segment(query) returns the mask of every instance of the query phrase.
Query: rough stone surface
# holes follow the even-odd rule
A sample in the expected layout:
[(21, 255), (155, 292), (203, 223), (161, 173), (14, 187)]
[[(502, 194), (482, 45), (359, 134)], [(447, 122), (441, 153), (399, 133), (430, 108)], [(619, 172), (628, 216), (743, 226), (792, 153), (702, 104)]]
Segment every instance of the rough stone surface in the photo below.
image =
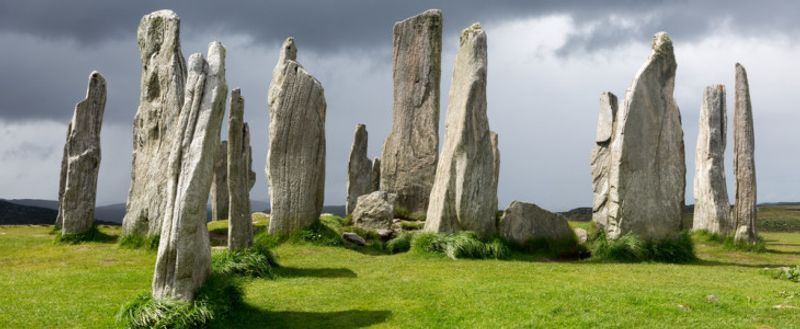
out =
[(144, 16), (140, 22), (137, 34), (142, 69), (139, 105), (134, 121), (133, 142), (133, 153), (131, 181), (123, 224), (123, 234), (156, 235), (160, 233), (167, 195), (166, 189), (169, 154), (177, 134), (178, 119), (183, 103), (186, 74), (186, 66), (181, 50), (179, 38), (180, 20), (174, 12), (167, 10), (162, 10)]
[[(58, 197), (59, 207), (63, 202), (63, 195), (65, 187), (67, 171), (68, 155), (68, 146), (72, 128), (71, 119), (68, 124), (64, 147), (63, 149), (60, 174), (59, 185)], [(62, 215), (60, 211), (59, 211), (56, 218), (55, 227), (60, 229), (62, 225), (63, 221)]]
[(213, 176), (210, 194), (211, 202), (211, 220), (222, 220), (228, 218), (229, 206), (228, 167), (228, 141), (223, 141), (218, 144), (214, 154), (214, 163)]
[[(493, 179), (492, 184), (489, 188), (494, 191), (498, 191), (499, 182), (500, 168), (501, 160), (499, 148), (499, 137), (497, 133), (493, 131), (490, 131), (490, 136), (493, 159)], [(495, 214), (498, 210), (498, 201), (497, 192), (494, 195), (493, 203), (491, 208)]]
[(472, 231), (484, 238), (494, 235), (496, 228), (495, 222), (497, 190), (495, 175), (495, 156), (488, 124), (486, 94), (487, 54), (486, 34), (477, 23), (462, 31), (459, 48), (457, 52), (448, 103), (445, 131), (445, 142), (437, 168), (435, 181), (431, 192), (425, 227), (425, 231), (450, 233), (461, 231)]
[(354, 210), (353, 215), (353, 221), (354, 225), (364, 228), (371, 229), (375, 229), (390, 228), (394, 217), (394, 210), (397, 200), (397, 195), (393, 193), (382, 191), (377, 191), (360, 196), (357, 201), (357, 205)]
[(378, 228), (377, 233), (381, 240), (385, 242), (390, 240), (395, 237), (395, 231), (391, 229), (379, 229)]
[(561, 215), (547, 211), (534, 204), (517, 201), (513, 201), (508, 208), (503, 213), (498, 224), (498, 233), (507, 240), (520, 245), (524, 245), (532, 241), (539, 240), (543, 240), (562, 241), (574, 238), (574, 234), (565, 217)]
[(694, 205), (693, 230), (706, 230), (710, 232), (725, 235), (735, 228), (729, 217), (730, 207), (728, 198), (724, 167), (727, 132), (727, 117), (725, 101), (725, 89), (723, 85), (705, 87), (699, 118), (697, 146), (695, 159), (694, 194), (695, 201)]
[(229, 211), (228, 215), (229, 223), (228, 246), (229, 250), (238, 250), (252, 246), (253, 232), (253, 226), (250, 211), (250, 194), (251, 184), (249, 132), (248, 127), (244, 122), (244, 100), (239, 89), (234, 89), (231, 94), (230, 110), (228, 128), (228, 137), (227, 170), (229, 198)]
[(735, 106), (733, 126), (734, 137), (733, 168), (736, 181), (735, 190), (735, 204), (734, 213), (736, 225), (735, 241), (755, 242), (758, 238), (756, 229), (757, 199), (756, 176), (754, 158), (754, 134), (752, 109), (749, 91), (749, 85), (745, 68), (737, 62), (736, 67)]
[(372, 176), (372, 164), (370, 160), (367, 156), (368, 146), (368, 133), (364, 124), (358, 124), (354, 133), (354, 138), (350, 153), (348, 165), (347, 199), (346, 208), (346, 214), (351, 214), (355, 208), (358, 197), (366, 194), (372, 191)]
[(428, 10), (414, 17), (395, 23), (393, 35), (393, 118), (392, 129), (384, 144), (381, 162), (380, 189), (398, 194), (398, 206), (404, 209), (414, 218), (419, 218), (425, 215), (437, 165), (438, 155), (439, 134), (441, 61), (442, 35), (442, 14), (440, 10)]
[(269, 139), (270, 145), (267, 158), (267, 172), (271, 209), (271, 218), (269, 226), (269, 234), (289, 234), (309, 227), (319, 219), (324, 199), (325, 167), (325, 126), (326, 104), (322, 85), (299, 64), (295, 61), (297, 52), (293, 38), (288, 38), (283, 45), (278, 63), (275, 68), (269, 90)]
[(625, 101), (617, 117), (611, 145), (611, 160), (609, 181), (608, 220), (605, 230), (608, 238), (615, 239), (625, 234), (632, 233), (644, 239), (670, 238), (680, 231), (685, 189), (685, 166), (683, 136), (680, 113), (673, 96), (675, 73), (677, 67), (670, 38), (665, 32), (654, 35), (651, 55), (639, 71), (631, 86), (626, 93)]
[(376, 191), (380, 190), (380, 173), (381, 169), (380, 158), (377, 157), (372, 160), (371, 177), (371, 188), (370, 186), (371, 191)]
[(600, 109), (598, 117), (596, 137), (594, 146), (592, 152), (591, 163), (593, 190), (593, 196), (592, 219), (598, 226), (605, 227), (608, 220), (608, 199), (610, 186), (609, 181), (611, 158), (611, 147), (618, 104), (617, 97), (613, 94), (609, 92), (603, 92), (600, 97)]
[(215, 149), (218, 144), (227, 93), (225, 78), (225, 49), (220, 42), (211, 42), (208, 50), (207, 61), (198, 53), (190, 57), (184, 104), (177, 127), (178, 140), (170, 154), (168, 170), (167, 199), (152, 287), (154, 299), (167, 299), (192, 300), (197, 289), (203, 285), (211, 271), (211, 260), (208, 233), (206, 223), (206, 211), (212, 179)]
[(69, 125), (64, 157), (66, 161), (64, 173), (63, 192), (60, 199), (58, 216), (62, 221), (62, 234), (81, 234), (89, 231), (94, 223), (94, 216), (96, 197), (97, 179), (101, 157), (100, 144), (100, 137), (106, 101), (106, 81), (99, 72), (92, 72), (89, 78), (87, 93), (85, 99), (76, 105), (73, 117)]
[(343, 232), (341, 236), (344, 240), (359, 246), (365, 246), (366, 244), (366, 240), (362, 237), (355, 233), (351, 232)]

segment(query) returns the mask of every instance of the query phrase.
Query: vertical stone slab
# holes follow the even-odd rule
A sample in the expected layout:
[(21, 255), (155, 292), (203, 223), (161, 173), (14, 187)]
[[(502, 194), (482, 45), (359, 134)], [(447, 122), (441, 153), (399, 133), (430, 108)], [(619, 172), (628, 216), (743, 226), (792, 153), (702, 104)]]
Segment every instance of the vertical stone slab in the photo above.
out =
[(253, 228), (250, 210), (250, 184), (251, 176), (249, 156), (250, 156), (249, 133), (247, 126), (244, 122), (244, 101), (239, 88), (232, 90), (231, 97), (228, 131), (227, 171), (229, 195), (229, 223), (228, 246), (229, 250), (238, 250), (252, 246)]
[(614, 127), (618, 105), (617, 97), (613, 94), (609, 92), (603, 92), (600, 97), (600, 107), (598, 118), (595, 143), (592, 151), (591, 162), (593, 190), (593, 196), (592, 219), (598, 226), (605, 227), (608, 221), (608, 199), (610, 186), (609, 181), (611, 158), (611, 150), (612, 138), (614, 135)]
[[(493, 167), (494, 171), (492, 184), (489, 188), (495, 191), (498, 191), (499, 182), (500, 168), (501, 161), (499, 147), (499, 137), (497, 133), (493, 131), (490, 131), (490, 135), (491, 143), (493, 158)], [(496, 192), (492, 208), (495, 212), (499, 211), (498, 206), (498, 198)]]
[(347, 199), (346, 208), (346, 214), (351, 214), (355, 208), (359, 196), (372, 192), (371, 187), (372, 165), (371, 160), (367, 157), (368, 145), (368, 133), (364, 124), (358, 124), (354, 133), (354, 138), (350, 153), (348, 165)]
[(428, 205), (428, 199), (432, 188), (438, 160), (438, 139), (441, 65), (442, 31), (442, 11), (433, 9), (394, 24), (393, 36), (393, 122), (392, 129), (384, 144), (381, 160), (381, 174), (380, 185), (381, 189), (398, 195), (397, 207), (408, 211), (411, 217), (418, 218), (424, 216)]
[(211, 271), (211, 260), (206, 218), (206, 211), (212, 179), (215, 149), (218, 144), (227, 93), (225, 78), (225, 49), (220, 42), (212, 42), (209, 46), (206, 62), (200, 54), (194, 54), (190, 57), (185, 102), (176, 128), (177, 138), (170, 156), (168, 170), (167, 199), (152, 287), (154, 299), (192, 300), (197, 289), (203, 285)]
[(167, 195), (166, 189), (169, 153), (177, 135), (178, 118), (183, 104), (186, 67), (179, 42), (180, 18), (171, 10), (161, 10), (146, 15), (141, 19), (137, 33), (142, 69), (139, 105), (134, 121), (133, 138), (133, 153), (131, 181), (123, 224), (123, 234), (156, 235), (160, 233)]
[(283, 45), (278, 63), (274, 71), (269, 90), (269, 148), (267, 158), (267, 172), (271, 211), (269, 234), (290, 234), (309, 227), (318, 221), (324, 200), (325, 166), (326, 145), (325, 140), (325, 126), (326, 104), (322, 85), (295, 60), (297, 51), (293, 38), (288, 38)]
[(694, 195), (695, 202), (692, 229), (697, 230), (706, 230), (712, 233), (726, 235), (734, 228), (734, 224), (730, 221), (730, 206), (728, 198), (724, 166), (727, 132), (726, 93), (723, 84), (705, 87), (700, 113), (698, 127), (698, 135), (695, 160)]
[(210, 195), (211, 201), (211, 220), (217, 220), (228, 219), (229, 207), (228, 166), (228, 141), (221, 141), (215, 150), (213, 176)]
[[(68, 156), (69, 150), (68, 148), (70, 136), (72, 129), (72, 124), (71, 119), (68, 124), (61, 164), (60, 169), (59, 189), (58, 193), (58, 197), (59, 207), (63, 202), (63, 195), (65, 187), (67, 171)], [(59, 211), (56, 218), (55, 227), (59, 229), (61, 228), (63, 221), (62, 215), (60, 211)]]
[(680, 112), (673, 97), (675, 74), (677, 67), (673, 51), (672, 41), (666, 33), (661, 32), (654, 35), (651, 54), (636, 76), (631, 86), (626, 93), (625, 101), (618, 115), (611, 146), (611, 163), (608, 214), (608, 222), (605, 229), (608, 238), (614, 239), (629, 233), (645, 239), (671, 238), (681, 230), (681, 220), (685, 189), (685, 165), (683, 137)]
[(757, 207), (757, 197), (756, 176), (754, 158), (754, 138), (753, 119), (747, 74), (745, 68), (737, 62), (736, 67), (734, 127), (734, 141), (733, 168), (736, 181), (735, 190), (735, 203), (734, 214), (736, 222), (735, 241), (740, 242), (755, 242), (758, 238), (756, 225)]
[(371, 191), (379, 191), (380, 189), (380, 178), (381, 166), (380, 159), (381, 158), (377, 157), (372, 160), (371, 177)]
[(487, 57), (487, 46), (486, 35), (477, 22), (461, 32), (459, 49), (456, 54), (453, 76), (449, 96), (445, 132), (445, 142), (437, 168), (435, 181), (431, 192), (424, 230), (431, 232), (444, 232), (473, 231), (484, 239), (496, 234), (496, 201), (495, 156), (488, 122), (486, 93)]
[(81, 101), (76, 105), (73, 117), (70, 123), (67, 141), (65, 146), (66, 172), (64, 176), (63, 191), (59, 205), (59, 217), (62, 221), (62, 235), (87, 233), (94, 223), (94, 216), (96, 199), (97, 179), (101, 157), (100, 133), (101, 131), (106, 100), (106, 81), (100, 73), (95, 71), (90, 76), (85, 100)]

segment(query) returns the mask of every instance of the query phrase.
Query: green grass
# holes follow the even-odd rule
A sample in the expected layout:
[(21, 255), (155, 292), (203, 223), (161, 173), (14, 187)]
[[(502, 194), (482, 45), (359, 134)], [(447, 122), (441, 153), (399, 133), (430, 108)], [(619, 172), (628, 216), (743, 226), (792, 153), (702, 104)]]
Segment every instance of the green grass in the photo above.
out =
[(766, 243), (760, 235), (755, 243), (743, 242), (736, 242), (733, 235), (725, 235), (725, 236), (715, 233), (711, 233), (704, 230), (692, 232), (695, 239), (711, 243), (717, 243), (730, 250), (736, 250), (748, 252), (755, 252), (759, 253), (767, 251), (766, 247)]
[(119, 239), (118, 243), (120, 247), (131, 249), (144, 249), (152, 251), (157, 251), (160, 238), (160, 235), (151, 236), (147, 236), (139, 234), (129, 234), (127, 235), (122, 235)]
[(687, 230), (674, 237), (657, 240), (643, 240), (636, 236), (631, 234), (627, 234), (617, 239), (612, 240), (606, 238), (602, 232), (596, 233), (590, 242), (591, 256), (593, 260), (610, 261), (635, 262), (643, 262), (650, 261), (670, 263), (688, 263), (696, 260), (694, 241)]

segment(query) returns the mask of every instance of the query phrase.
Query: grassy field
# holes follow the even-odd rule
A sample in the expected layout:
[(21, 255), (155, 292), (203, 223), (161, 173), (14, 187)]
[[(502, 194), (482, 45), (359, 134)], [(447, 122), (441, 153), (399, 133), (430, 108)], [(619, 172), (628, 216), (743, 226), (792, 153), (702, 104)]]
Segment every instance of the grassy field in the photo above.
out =
[[(764, 267), (800, 264), (800, 233), (770, 232), (761, 234), (767, 240), (768, 253), (745, 253), (727, 250), (713, 243), (697, 242), (698, 262), (681, 265), (651, 263), (635, 264), (582, 261), (557, 262), (546, 259), (478, 260), (458, 260), (413, 254), (375, 255), (339, 247), (323, 247), (304, 244), (283, 244), (274, 249), (282, 266), (276, 279), (250, 279), (245, 285), (245, 306), (224, 322), (212, 323), (215, 328), (595, 328), (800, 328), (800, 284), (772, 278), (762, 272)], [(155, 255), (154, 251), (120, 249), (113, 241), (119, 232), (117, 227), (100, 227), (110, 237), (107, 241), (68, 245), (54, 244), (49, 227), (22, 226), (0, 228), (0, 328), (110, 328), (120, 326), (113, 318), (122, 304), (149, 290)], [(760, 212), (788, 222), (800, 219), (800, 212), (785, 210)], [(212, 239), (225, 240), (214, 235), (224, 231), (224, 222), (210, 223)], [(706, 299), (713, 294), (719, 299), (715, 303)]]

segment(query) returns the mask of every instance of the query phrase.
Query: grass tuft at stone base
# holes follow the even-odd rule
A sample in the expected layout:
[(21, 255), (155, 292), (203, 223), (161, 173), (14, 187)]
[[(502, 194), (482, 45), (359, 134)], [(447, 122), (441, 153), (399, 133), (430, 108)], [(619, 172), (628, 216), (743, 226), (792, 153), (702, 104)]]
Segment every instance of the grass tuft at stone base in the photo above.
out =
[(732, 250), (748, 252), (762, 253), (767, 251), (766, 247), (766, 243), (760, 235), (754, 243), (744, 242), (736, 242), (733, 235), (723, 235), (702, 230), (693, 232), (693, 236), (697, 239), (709, 243), (715, 243), (721, 245), (728, 250)]
[(590, 247), (592, 255), (592, 259), (604, 261), (641, 262), (687, 263), (697, 260), (693, 241), (689, 232), (683, 232), (672, 238), (657, 240), (644, 240), (633, 234), (627, 234), (617, 239), (607, 239), (602, 231), (593, 236), (590, 242)]
[(160, 235), (147, 236), (139, 234), (129, 234), (121, 236), (119, 240), (118, 245), (123, 248), (134, 249), (143, 249), (153, 251), (157, 251), (160, 239)]

